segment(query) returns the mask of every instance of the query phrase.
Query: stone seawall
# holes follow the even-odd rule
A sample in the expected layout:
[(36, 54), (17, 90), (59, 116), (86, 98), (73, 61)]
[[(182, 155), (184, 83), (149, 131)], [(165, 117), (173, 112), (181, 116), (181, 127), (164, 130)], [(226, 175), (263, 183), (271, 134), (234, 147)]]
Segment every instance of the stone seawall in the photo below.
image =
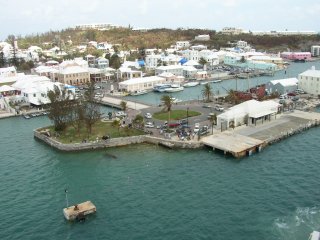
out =
[(76, 143), (64, 144), (59, 142), (53, 138), (47, 136), (36, 129), (34, 132), (34, 136), (35, 138), (44, 142), (50, 146), (59, 150), (69, 152), (75, 151), (90, 150), (107, 148), (114, 147), (124, 146), (134, 144), (145, 143), (149, 143), (153, 144), (160, 145), (171, 148), (185, 148), (189, 149), (200, 148), (204, 146), (201, 142), (181, 141), (177, 141), (166, 139), (153, 137), (148, 135), (135, 136), (129, 137), (115, 138), (104, 141), (104, 140), (86, 143)]
[(300, 133), (309, 129), (320, 125), (320, 121), (318, 120), (310, 120), (308, 123), (298, 126), (294, 129), (292, 129), (289, 131), (281, 133), (278, 135), (268, 139), (264, 142), (266, 142), (266, 144), (271, 145), (282, 140), (287, 138), (293, 135)]

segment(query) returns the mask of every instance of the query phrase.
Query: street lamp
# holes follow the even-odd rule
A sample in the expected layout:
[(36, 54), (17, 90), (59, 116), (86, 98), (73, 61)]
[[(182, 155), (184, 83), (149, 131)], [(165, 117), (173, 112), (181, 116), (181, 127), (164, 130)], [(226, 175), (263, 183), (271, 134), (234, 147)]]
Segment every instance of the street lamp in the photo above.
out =
[(189, 126), (188, 121), (188, 115), (189, 107), (187, 107), (187, 126)]

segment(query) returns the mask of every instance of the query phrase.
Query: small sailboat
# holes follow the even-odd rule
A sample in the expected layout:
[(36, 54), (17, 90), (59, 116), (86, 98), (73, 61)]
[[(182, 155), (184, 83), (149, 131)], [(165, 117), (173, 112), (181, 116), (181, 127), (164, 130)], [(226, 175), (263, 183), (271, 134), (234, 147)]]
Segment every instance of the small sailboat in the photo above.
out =
[(185, 88), (181, 86), (176, 84), (172, 84), (171, 87), (165, 89), (164, 91), (169, 93), (174, 92), (183, 91), (184, 89)]
[(132, 96), (136, 96), (141, 95), (148, 93), (148, 91), (146, 90), (139, 90), (135, 91), (129, 94)]

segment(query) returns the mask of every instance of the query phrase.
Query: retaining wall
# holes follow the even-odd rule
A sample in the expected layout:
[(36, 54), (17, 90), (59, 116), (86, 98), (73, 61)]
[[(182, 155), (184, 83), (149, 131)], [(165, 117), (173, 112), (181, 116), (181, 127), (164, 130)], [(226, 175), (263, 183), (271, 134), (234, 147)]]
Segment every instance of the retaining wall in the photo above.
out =
[(47, 136), (36, 129), (34, 132), (34, 137), (44, 142), (50, 146), (59, 150), (64, 151), (69, 151), (67, 152), (76, 151), (89, 150), (106, 148), (124, 146), (134, 144), (144, 143), (148, 143), (160, 145), (165, 146), (171, 148), (187, 148), (192, 149), (196, 148), (200, 148), (204, 145), (199, 142), (177, 141), (166, 139), (153, 137), (148, 135), (135, 136), (129, 137), (116, 138), (105, 140), (101, 140), (93, 142), (85, 143), (76, 143), (64, 144), (59, 142), (53, 138)]

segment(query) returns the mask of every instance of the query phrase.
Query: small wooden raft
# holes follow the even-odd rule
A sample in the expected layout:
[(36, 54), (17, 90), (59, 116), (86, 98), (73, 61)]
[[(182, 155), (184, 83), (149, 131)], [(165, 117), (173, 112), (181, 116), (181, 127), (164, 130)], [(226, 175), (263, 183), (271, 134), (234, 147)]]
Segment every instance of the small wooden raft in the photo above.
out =
[(68, 207), (63, 209), (63, 213), (66, 219), (71, 221), (76, 220), (82, 220), (84, 219), (86, 215), (92, 214), (96, 212), (96, 208), (94, 204), (90, 201), (87, 201), (82, 203)]

